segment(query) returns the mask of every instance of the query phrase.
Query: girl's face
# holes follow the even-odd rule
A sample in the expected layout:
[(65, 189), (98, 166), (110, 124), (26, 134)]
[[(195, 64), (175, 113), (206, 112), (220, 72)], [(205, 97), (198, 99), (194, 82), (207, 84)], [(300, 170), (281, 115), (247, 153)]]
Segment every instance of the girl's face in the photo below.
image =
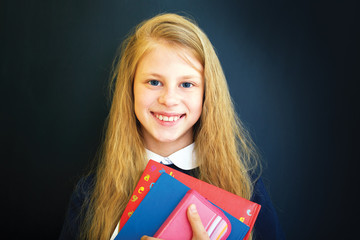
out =
[(188, 50), (180, 48), (173, 48), (165, 44), (157, 44), (154, 49), (144, 56), (140, 61), (137, 68), (134, 81), (134, 107), (137, 118), (141, 124), (145, 145), (150, 150), (164, 156), (168, 155), (192, 143), (193, 141), (193, 127), (201, 115), (202, 109), (204, 89), (203, 68), (201, 64)]

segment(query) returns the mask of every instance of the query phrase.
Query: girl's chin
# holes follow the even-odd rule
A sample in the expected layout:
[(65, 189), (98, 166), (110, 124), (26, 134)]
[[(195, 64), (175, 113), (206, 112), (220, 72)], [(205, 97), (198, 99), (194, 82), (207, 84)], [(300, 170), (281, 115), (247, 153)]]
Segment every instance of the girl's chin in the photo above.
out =
[(155, 136), (155, 140), (159, 143), (170, 144), (178, 144), (179, 142), (183, 142), (185, 140), (184, 138), (180, 136), (176, 136), (175, 134), (169, 134), (171, 135), (167, 135)]
[(156, 138), (157, 142), (162, 143), (171, 144), (169, 143), (174, 143), (178, 142), (179, 139), (175, 138)]
[(170, 144), (179, 145), (183, 145), (189, 143), (189, 144), (193, 142), (192, 130), (187, 131), (184, 133), (181, 131), (168, 131), (161, 130), (163, 131), (155, 131), (149, 132), (147, 131), (144, 135), (145, 139), (156, 144), (161, 144), (172, 145)]

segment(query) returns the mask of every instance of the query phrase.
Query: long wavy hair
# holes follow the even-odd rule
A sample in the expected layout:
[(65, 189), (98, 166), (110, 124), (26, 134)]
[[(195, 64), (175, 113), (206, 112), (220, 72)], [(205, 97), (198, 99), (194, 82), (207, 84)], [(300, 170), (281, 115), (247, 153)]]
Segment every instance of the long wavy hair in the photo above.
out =
[(253, 190), (253, 184), (251, 176), (254, 170), (258, 168), (258, 157), (256, 149), (248, 133), (243, 126), (236, 114), (221, 65), (213, 47), (208, 38), (193, 20), (176, 14), (160, 14), (138, 25), (123, 43), (118, 55), (114, 62), (113, 72), (110, 85), (112, 97), (112, 103), (106, 125), (104, 139), (99, 156), (99, 160), (95, 173), (94, 189), (88, 201), (84, 203), (85, 214), (80, 239), (109, 239), (123, 212), (135, 186), (147, 162), (140, 124), (137, 120), (134, 111), (133, 82), (138, 63), (145, 54), (162, 41), (178, 49), (184, 48), (191, 51), (203, 66), (205, 85), (203, 107), (201, 117), (194, 126), (194, 138), (196, 155), (199, 165), (199, 174), (198, 178), (202, 180), (250, 200)]

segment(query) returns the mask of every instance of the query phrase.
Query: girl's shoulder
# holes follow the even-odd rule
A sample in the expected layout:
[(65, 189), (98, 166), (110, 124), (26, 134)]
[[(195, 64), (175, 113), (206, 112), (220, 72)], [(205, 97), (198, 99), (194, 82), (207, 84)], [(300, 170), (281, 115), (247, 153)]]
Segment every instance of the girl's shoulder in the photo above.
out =
[(273, 204), (270, 196), (263, 181), (262, 177), (258, 177), (254, 185), (253, 195), (251, 201), (255, 202), (261, 205), (261, 208), (257, 219), (254, 226), (256, 239), (263, 240), (277, 239), (280, 240), (285, 239), (285, 236), (278, 218), (277, 212)]
[(80, 179), (76, 185), (74, 190), (73, 195), (75, 194), (75, 197), (89, 197), (94, 187), (95, 183), (95, 174), (90, 174), (81, 178)]
[(87, 208), (87, 205), (94, 187), (95, 181), (95, 174), (90, 174), (86, 176), (81, 178), (77, 183), (70, 198), (68, 208), (61, 233), (59, 239), (77, 239), (79, 232), (79, 228), (83, 218), (82, 211)]

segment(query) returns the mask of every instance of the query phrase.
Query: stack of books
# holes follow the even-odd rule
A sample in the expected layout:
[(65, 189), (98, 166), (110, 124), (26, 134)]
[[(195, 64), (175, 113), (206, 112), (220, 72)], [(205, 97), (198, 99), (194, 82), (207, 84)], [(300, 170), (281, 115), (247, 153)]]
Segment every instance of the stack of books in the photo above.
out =
[(114, 240), (125, 239), (139, 239), (144, 235), (157, 237), (163, 239), (191, 239), (192, 233), (190, 224), (187, 220), (186, 211), (190, 204), (195, 204), (203, 224), (209, 235), (210, 239), (248, 239), (261, 207), (260, 205), (195, 178), (154, 161), (150, 160), (145, 169), (121, 218), (119, 226), (119, 233)]

